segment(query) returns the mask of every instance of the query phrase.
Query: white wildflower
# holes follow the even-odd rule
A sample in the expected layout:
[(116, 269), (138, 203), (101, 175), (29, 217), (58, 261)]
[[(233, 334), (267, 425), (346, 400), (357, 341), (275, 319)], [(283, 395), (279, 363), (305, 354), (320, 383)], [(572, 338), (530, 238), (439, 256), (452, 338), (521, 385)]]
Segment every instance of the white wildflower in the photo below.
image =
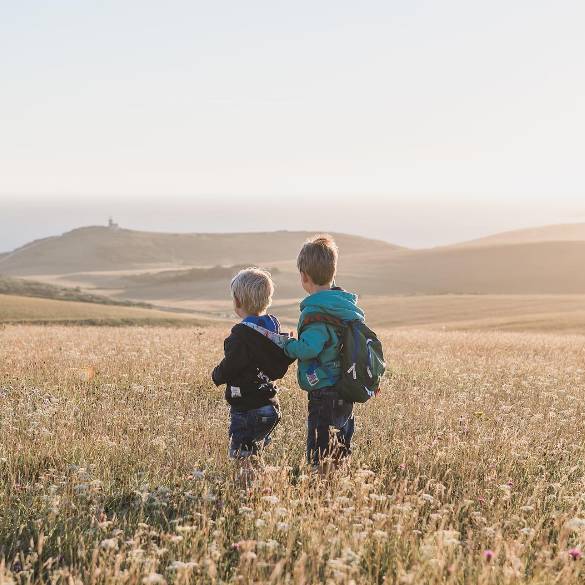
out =
[(118, 549), (118, 540), (115, 538), (108, 538), (110, 539), (105, 539), (100, 542), (100, 548), (103, 550), (109, 551), (113, 551)]
[(369, 498), (374, 501), (380, 501), (378, 502), (386, 501), (388, 497), (387, 495), (381, 494), (371, 493), (370, 495), (369, 493)]
[(271, 539), (267, 541), (259, 541), (257, 542), (257, 546), (258, 550), (262, 550), (263, 549), (271, 551), (274, 550), (279, 547), (279, 545), (278, 541)]
[(182, 571), (187, 571), (192, 570), (198, 568), (198, 563), (193, 561), (185, 562), (176, 560), (168, 566), (168, 570), (173, 571), (181, 572)]
[(441, 543), (446, 546), (456, 546), (460, 544), (460, 532), (453, 530), (438, 530), (435, 534), (435, 539)]
[(192, 533), (198, 531), (198, 527), (190, 525), (183, 525), (179, 526), (176, 526), (175, 530), (180, 533)]
[(241, 555), (240, 559), (245, 562), (252, 562), (256, 560), (257, 556), (254, 552), (250, 551), (247, 551)]
[(163, 576), (157, 573), (151, 573), (142, 579), (142, 583), (145, 585), (166, 585), (166, 581)]
[(567, 530), (575, 532), (583, 530), (585, 527), (585, 519), (577, 517), (572, 518), (572, 519), (565, 523), (565, 527)]

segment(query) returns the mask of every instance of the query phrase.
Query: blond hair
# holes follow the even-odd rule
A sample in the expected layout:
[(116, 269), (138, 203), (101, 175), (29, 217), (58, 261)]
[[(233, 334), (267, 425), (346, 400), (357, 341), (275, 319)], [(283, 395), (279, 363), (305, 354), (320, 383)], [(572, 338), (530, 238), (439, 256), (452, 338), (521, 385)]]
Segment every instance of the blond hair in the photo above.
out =
[(265, 311), (271, 304), (274, 291), (274, 286), (271, 275), (268, 271), (255, 267), (249, 267), (238, 272), (231, 281), (231, 290), (232, 296), (238, 305), (251, 314), (259, 314)]
[(297, 266), (300, 272), (303, 272), (309, 276), (316, 285), (322, 286), (332, 283), (334, 280), (337, 268), (338, 248), (333, 238), (328, 234), (320, 234), (306, 241), (299, 254), (297, 260)]

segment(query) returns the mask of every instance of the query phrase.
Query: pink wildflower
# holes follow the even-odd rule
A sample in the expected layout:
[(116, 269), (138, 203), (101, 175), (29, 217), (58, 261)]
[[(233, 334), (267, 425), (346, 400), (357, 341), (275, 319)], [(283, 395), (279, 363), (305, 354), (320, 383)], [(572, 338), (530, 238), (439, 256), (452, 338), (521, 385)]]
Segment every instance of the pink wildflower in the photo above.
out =
[(489, 562), (493, 559), (495, 555), (494, 551), (490, 549), (486, 549), (483, 553), (484, 559)]
[(242, 552), (243, 551), (248, 551), (254, 548), (256, 544), (256, 540), (241, 540), (241, 541), (233, 543), (232, 544), (232, 549)]
[(574, 547), (568, 551), (569, 556), (575, 561), (580, 559), (584, 556), (580, 548), (576, 547)]

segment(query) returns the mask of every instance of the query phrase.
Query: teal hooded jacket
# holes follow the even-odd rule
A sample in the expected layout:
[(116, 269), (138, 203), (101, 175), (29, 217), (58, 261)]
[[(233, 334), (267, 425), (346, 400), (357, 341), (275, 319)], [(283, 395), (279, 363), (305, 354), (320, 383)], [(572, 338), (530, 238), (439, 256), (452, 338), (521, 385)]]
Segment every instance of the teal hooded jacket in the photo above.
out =
[(342, 320), (357, 320), (364, 321), (364, 313), (357, 305), (358, 296), (338, 288), (333, 288), (329, 290), (320, 291), (305, 298), (300, 305), (301, 312), (299, 322), (299, 338), (287, 341), (284, 349), (287, 356), (298, 359), (298, 381), (301, 388), (309, 392), (316, 389), (334, 385), (338, 382), (341, 373), (340, 352), (341, 340), (337, 330), (333, 326), (323, 323), (311, 323), (301, 332), (303, 323), (307, 316), (313, 313), (322, 313), (331, 315)]

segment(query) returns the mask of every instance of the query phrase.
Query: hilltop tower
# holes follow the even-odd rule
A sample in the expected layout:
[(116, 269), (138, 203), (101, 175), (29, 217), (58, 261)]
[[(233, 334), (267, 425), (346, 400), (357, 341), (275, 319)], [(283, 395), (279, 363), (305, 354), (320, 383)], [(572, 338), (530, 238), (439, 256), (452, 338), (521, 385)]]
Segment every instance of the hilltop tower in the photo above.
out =
[(108, 228), (111, 230), (115, 230), (119, 229), (119, 224), (114, 221), (112, 216), (110, 216), (108, 220)]

